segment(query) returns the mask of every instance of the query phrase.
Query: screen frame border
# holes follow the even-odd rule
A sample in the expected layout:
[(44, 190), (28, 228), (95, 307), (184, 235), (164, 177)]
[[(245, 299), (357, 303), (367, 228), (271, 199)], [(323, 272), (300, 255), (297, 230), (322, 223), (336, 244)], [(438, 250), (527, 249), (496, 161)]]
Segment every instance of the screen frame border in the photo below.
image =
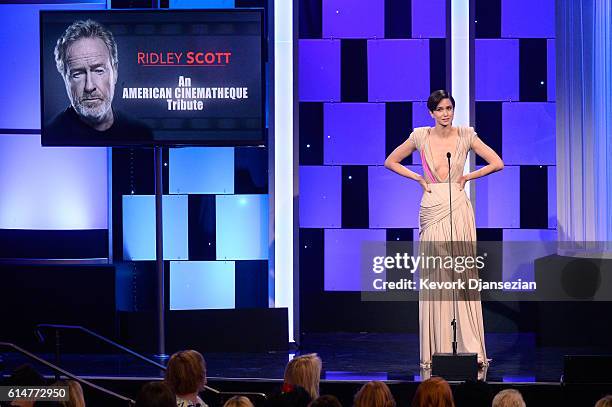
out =
[[(240, 8), (229, 9), (225, 8), (213, 9), (148, 9), (144, 8), (126, 9), (84, 10), (39, 10), (39, 55), (40, 119), (41, 127), (40, 131), (41, 139), (41, 145), (45, 147), (181, 147), (192, 147), (221, 146), (230, 147), (234, 146), (255, 147), (264, 147), (268, 145), (268, 129), (266, 125), (266, 116), (268, 99), (267, 88), (267, 76), (266, 65), (268, 57), (265, 26), (265, 9), (260, 7)], [(256, 140), (248, 140), (232, 138), (196, 141), (192, 140), (173, 140), (165, 141), (153, 140), (149, 143), (134, 142), (116, 143), (107, 143), (69, 144), (61, 143), (53, 144), (44, 142), (44, 102), (45, 98), (44, 85), (44, 68), (43, 25), (44, 15), (59, 14), (66, 15), (73, 14), (77, 15), (90, 14), (135, 14), (143, 12), (153, 14), (185, 14), (200, 13), (204, 14), (239, 13), (253, 13), (259, 15), (260, 29), (260, 42), (261, 102), (261, 121), (259, 129), (260, 137)]]

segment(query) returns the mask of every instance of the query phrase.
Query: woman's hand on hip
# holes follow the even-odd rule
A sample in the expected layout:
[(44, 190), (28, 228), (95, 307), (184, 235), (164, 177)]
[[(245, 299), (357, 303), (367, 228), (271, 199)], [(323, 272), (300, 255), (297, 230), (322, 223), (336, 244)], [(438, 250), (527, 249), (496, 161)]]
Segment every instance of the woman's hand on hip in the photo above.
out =
[(419, 185), (422, 187), (424, 192), (432, 193), (428, 183), (426, 182), (424, 178), (420, 178), (418, 181)]
[(466, 175), (462, 175), (459, 179), (459, 189), (462, 191), (464, 189), (465, 185), (468, 180), (467, 176)]

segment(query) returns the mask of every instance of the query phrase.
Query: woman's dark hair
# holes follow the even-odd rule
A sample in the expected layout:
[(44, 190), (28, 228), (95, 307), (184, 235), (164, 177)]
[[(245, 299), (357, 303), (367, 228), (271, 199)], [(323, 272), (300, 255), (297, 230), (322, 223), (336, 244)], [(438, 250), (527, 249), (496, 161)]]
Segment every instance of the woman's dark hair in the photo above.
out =
[(312, 401), (310, 403), (307, 407), (342, 407), (342, 405), (338, 399), (338, 398), (332, 395), (323, 395)]
[(440, 102), (444, 99), (450, 99), (453, 108), (455, 108), (455, 101), (448, 91), (444, 90), (437, 90), (432, 92), (428, 99), (427, 103), (427, 107), (430, 112), (433, 112), (437, 107)]
[(38, 386), (47, 385), (47, 383), (43, 376), (28, 363), (26, 363), (17, 367), (12, 373), (8, 379), (6, 379), (4, 385), (9, 386)]
[(176, 397), (168, 385), (164, 382), (149, 382), (143, 386), (136, 401), (136, 407), (176, 407)]

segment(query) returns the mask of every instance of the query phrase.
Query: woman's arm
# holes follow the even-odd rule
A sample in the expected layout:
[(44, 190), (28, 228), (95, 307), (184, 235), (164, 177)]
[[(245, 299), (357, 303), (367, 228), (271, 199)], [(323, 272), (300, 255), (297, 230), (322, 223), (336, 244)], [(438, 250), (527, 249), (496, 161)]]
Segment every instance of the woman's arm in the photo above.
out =
[(476, 138), (472, 145), (472, 148), (476, 154), (485, 160), (488, 164), (480, 169), (464, 175), (460, 178), (460, 189), (462, 189), (467, 181), (479, 178), (501, 170), (504, 168), (504, 164), (502, 160), (496, 152), (483, 142), (480, 138)]
[(422, 176), (408, 169), (401, 164), (401, 161), (412, 154), (416, 149), (415, 145), (411, 140), (407, 140), (396, 148), (386, 159), (384, 165), (386, 168), (400, 175), (418, 182), (425, 191), (431, 192), (430, 188)]

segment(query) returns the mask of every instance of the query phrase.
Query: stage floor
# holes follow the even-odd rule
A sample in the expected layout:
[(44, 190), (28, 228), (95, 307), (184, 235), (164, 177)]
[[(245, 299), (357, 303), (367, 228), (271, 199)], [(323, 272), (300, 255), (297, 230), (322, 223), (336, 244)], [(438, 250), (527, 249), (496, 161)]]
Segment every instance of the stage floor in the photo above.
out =
[[(304, 336), (299, 350), (284, 352), (238, 353), (208, 353), (203, 349), (199, 349), (204, 354), (207, 364), (209, 378), (219, 380), (253, 379), (258, 380), (282, 380), (286, 362), (296, 353), (318, 353), (323, 361), (322, 379), (334, 381), (366, 381), (370, 380), (419, 381), (424, 376), (418, 364), (418, 336), (414, 334), (347, 333), (321, 334), (309, 334)], [(559, 383), (563, 372), (563, 355), (612, 354), (612, 349), (555, 347), (536, 347), (535, 335), (531, 334), (486, 334), (487, 355), (493, 359), (484, 379), (489, 382), (518, 383)], [(163, 376), (159, 370), (129, 355), (89, 354), (70, 354), (66, 348), (60, 365), (75, 374), (86, 377), (127, 378), (150, 378)], [(4, 376), (19, 364), (26, 362), (25, 358), (13, 353), (1, 353), (4, 358)], [(54, 362), (54, 354), (43, 354), (44, 359)], [(50, 371), (40, 368), (41, 372), (51, 375)]]

